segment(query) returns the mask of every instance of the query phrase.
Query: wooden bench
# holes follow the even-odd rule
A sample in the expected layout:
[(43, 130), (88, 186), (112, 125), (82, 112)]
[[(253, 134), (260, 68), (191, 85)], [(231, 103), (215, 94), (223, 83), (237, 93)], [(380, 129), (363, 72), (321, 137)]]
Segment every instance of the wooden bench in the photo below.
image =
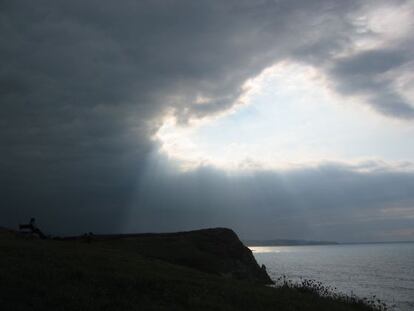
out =
[(19, 224), (19, 229), (21, 233), (28, 234), (35, 234), (39, 236), (40, 238), (45, 239), (46, 237), (40, 229), (36, 227), (34, 218), (31, 218), (30, 223), (28, 224)]

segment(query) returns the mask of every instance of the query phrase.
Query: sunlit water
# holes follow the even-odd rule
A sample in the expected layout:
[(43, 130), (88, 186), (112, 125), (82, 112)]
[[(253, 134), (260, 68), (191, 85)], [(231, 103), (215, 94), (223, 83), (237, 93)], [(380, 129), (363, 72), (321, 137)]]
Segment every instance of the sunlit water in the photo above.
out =
[(306, 246), (250, 247), (258, 263), (265, 265), (270, 276), (275, 280), (283, 275), (294, 281), (298, 281), (302, 278), (320, 281), (325, 285), (337, 288), (337, 292), (364, 297), (371, 297), (375, 295), (384, 302), (393, 310), (410, 311), (414, 310), (414, 243), (398, 243), (394, 244), (370, 244), (348, 245)]

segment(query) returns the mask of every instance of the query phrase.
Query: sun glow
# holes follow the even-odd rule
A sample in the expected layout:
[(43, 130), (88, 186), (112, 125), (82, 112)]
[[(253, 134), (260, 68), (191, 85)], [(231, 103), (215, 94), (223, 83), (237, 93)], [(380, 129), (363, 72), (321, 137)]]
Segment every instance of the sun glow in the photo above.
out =
[(398, 163), (414, 157), (414, 148), (405, 143), (414, 133), (414, 126), (387, 119), (373, 112), (360, 102), (362, 98), (343, 98), (332, 92), (326, 77), (314, 67), (288, 62), (282, 62), (265, 70), (257, 77), (248, 81), (245, 86), (246, 91), (243, 95), (243, 104), (238, 105), (226, 114), (210, 119), (194, 120), (188, 125), (181, 125), (171, 116), (166, 117), (155, 137), (161, 144), (161, 151), (178, 162), (182, 169), (189, 169), (205, 165), (210, 165), (227, 170), (287, 169), (296, 167), (317, 165), (323, 162), (341, 162), (366, 169), (366, 163), (382, 160)]

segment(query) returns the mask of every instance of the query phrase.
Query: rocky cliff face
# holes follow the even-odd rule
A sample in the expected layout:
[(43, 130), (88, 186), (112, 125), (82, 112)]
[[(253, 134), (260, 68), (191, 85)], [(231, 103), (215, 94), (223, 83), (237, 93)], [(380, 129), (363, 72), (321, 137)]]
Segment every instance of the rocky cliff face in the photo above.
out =
[(264, 284), (269, 284), (273, 283), (265, 270), (258, 265), (250, 249), (246, 247), (232, 230), (224, 228), (215, 228), (192, 231), (161, 234), (142, 234), (107, 236), (94, 236), (93, 243), (97, 243), (101, 240), (107, 243), (109, 239), (113, 239), (112, 246), (139, 253), (144, 256), (158, 259), (175, 264), (189, 267), (206, 272), (227, 277), (251, 281)]
[[(272, 282), (265, 270), (259, 267), (250, 249), (243, 245), (236, 234), (232, 230), (224, 228), (214, 228), (173, 234), (170, 236), (164, 236), (175, 246), (173, 251), (177, 254), (178, 248), (177, 244), (185, 243), (190, 251), (189, 253), (185, 253), (178, 252), (179, 255), (174, 257), (173, 261), (178, 264), (182, 264), (188, 266), (204, 271), (230, 277), (268, 284)], [(180, 243), (174, 243), (174, 240), (184, 240)], [(169, 258), (163, 258), (165, 261)]]

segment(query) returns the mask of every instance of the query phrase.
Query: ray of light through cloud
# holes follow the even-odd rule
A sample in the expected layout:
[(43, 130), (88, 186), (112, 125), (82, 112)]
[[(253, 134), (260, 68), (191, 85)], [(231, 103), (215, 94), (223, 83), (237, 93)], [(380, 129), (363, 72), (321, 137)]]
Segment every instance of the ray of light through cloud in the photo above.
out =
[(273, 238), (277, 237), (322, 239), (327, 236), (343, 241), (413, 240), (414, 163), (414, 3), (409, 0), (316, 0), (242, 1), (236, 0), (180, 1), (91, 0), (53, 1), (7, 0), (0, 3), (0, 58), (2, 62), (0, 73), (0, 138), (2, 142), (0, 176), (1, 226), (13, 226), (33, 215), (42, 220), (45, 230), (53, 233), (170, 231), (221, 226), (232, 227), (243, 237)]

